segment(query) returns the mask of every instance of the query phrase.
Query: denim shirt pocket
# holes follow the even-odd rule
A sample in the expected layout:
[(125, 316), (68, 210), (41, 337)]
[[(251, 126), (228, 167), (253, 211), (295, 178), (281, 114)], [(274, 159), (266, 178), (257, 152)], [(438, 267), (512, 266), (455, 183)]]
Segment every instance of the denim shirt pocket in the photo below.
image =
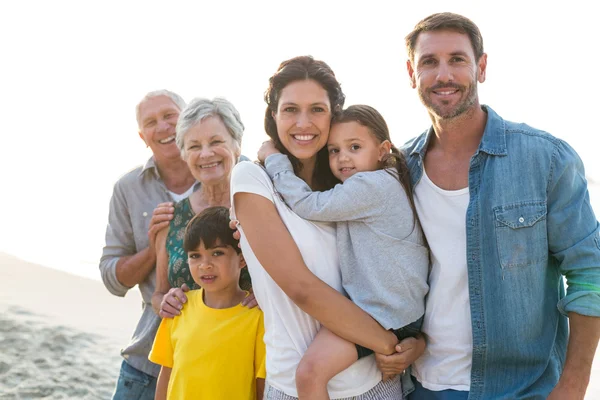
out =
[(547, 209), (545, 201), (529, 201), (496, 207), (493, 209), (495, 217), (495, 227), (498, 255), (502, 268), (512, 268), (529, 266), (547, 260), (548, 254), (546, 219)]

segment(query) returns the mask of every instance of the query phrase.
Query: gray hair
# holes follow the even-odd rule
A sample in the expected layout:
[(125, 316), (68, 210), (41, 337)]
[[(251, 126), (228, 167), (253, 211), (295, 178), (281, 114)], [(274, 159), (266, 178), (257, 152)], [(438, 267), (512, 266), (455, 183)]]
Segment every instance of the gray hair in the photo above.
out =
[(140, 112), (141, 105), (146, 101), (152, 98), (163, 96), (169, 97), (178, 108), (181, 112), (187, 105), (182, 97), (175, 93), (165, 89), (160, 90), (152, 91), (146, 94), (140, 101), (136, 106), (136, 119), (139, 127), (141, 121), (140, 120), (141, 117)]
[(208, 117), (215, 116), (220, 118), (237, 145), (241, 147), (242, 136), (244, 131), (244, 126), (241, 120), (240, 114), (233, 104), (224, 98), (217, 97), (212, 100), (204, 98), (194, 98), (180, 114), (176, 128), (176, 143), (183, 157), (185, 153), (184, 144), (185, 136), (189, 130), (191, 128)]

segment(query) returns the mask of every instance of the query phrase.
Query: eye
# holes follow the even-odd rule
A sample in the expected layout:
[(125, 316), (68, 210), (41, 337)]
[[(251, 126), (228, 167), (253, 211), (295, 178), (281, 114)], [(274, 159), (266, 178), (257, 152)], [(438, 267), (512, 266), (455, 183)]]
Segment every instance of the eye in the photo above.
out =
[(190, 253), (189, 255), (188, 253), (188, 258), (191, 259), (196, 259), (200, 257), (198, 253)]
[(174, 113), (169, 113), (164, 116), (165, 119), (169, 119), (174, 117), (177, 115)]
[(339, 149), (335, 148), (331, 148), (328, 150), (329, 154), (335, 154), (339, 153)]
[(217, 251), (213, 251), (212, 255), (213, 257), (217, 257), (223, 255), (224, 253), (224, 252), (220, 250), (215, 250)]
[(350, 147), (352, 151), (356, 151), (360, 149), (361, 148), (360, 145), (356, 144), (352, 144)]
[(285, 112), (287, 112), (292, 113), (297, 111), (297, 108), (296, 107), (288, 106), (290, 107), (286, 107), (282, 110)]
[(225, 142), (221, 140), (214, 140), (209, 144), (214, 145), (220, 144)]
[(186, 149), (191, 150), (196, 149), (200, 146), (196, 145), (192, 145), (190, 146)]
[(320, 112), (325, 112), (325, 109), (323, 107), (317, 106), (318, 107), (313, 107), (313, 112), (322, 113)]
[(455, 56), (451, 58), (451, 61), (454, 62), (462, 62), (466, 60), (463, 57), (459, 56)]
[(156, 123), (156, 121), (154, 120), (153, 120), (146, 122), (147, 123), (143, 126), (147, 127), (151, 127), (155, 125)]
[(427, 58), (429, 59), (422, 60), (421, 64), (423, 65), (430, 66), (428, 65), (433, 65), (435, 64), (435, 60), (431, 58)]

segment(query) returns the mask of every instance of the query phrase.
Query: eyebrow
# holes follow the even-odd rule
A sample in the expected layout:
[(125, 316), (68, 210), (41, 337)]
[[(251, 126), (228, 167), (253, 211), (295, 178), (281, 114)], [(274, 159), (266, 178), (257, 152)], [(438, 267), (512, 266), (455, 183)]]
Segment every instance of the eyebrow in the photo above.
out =
[[(211, 140), (215, 138), (222, 138), (222, 134), (215, 134), (211, 136), (210, 135), (209, 140)], [(200, 141), (194, 139), (190, 139), (189, 142), (195, 142), (193, 143), (200, 142)]]
[[(468, 53), (467, 53), (463, 51), (455, 51), (450, 53), (450, 56), (456, 56), (458, 55), (468, 57)], [(435, 58), (436, 56), (436, 54), (432, 53), (426, 53), (421, 56), (420, 59), (433, 58), (431, 57)]]
[[(325, 108), (328, 108), (327, 104), (322, 102), (318, 102), (310, 104), (310, 106), (321, 106)], [(280, 107), (281, 106), (285, 106), (290, 105), (298, 106), (298, 104), (293, 102), (287, 102), (285, 103), (281, 103)]]

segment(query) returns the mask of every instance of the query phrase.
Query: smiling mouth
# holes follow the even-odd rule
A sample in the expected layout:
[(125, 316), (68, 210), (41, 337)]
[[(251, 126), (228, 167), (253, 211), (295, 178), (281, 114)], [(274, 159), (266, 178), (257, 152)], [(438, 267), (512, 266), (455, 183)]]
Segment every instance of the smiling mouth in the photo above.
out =
[(340, 173), (345, 174), (346, 174), (354, 170), (356, 168), (344, 167), (339, 169)]
[(202, 169), (208, 169), (213, 168), (221, 164), (221, 162), (216, 162), (214, 163), (202, 165), (199, 165), (199, 168)]
[(295, 134), (297, 135), (292, 135), (292, 136), (296, 141), (303, 142), (309, 142), (316, 138), (318, 136), (314, 134)]
[(216, 276), (212, 275), (204, 275), (200, 277), (200, 278), (202, 282), (207, 283), (213, 282), (216, 278)]
[(172, 135), (168, 137), (159, 141), (159, 143), (164, 144), (168, 144), (174, 141), (175, 139), (175, 135)]

